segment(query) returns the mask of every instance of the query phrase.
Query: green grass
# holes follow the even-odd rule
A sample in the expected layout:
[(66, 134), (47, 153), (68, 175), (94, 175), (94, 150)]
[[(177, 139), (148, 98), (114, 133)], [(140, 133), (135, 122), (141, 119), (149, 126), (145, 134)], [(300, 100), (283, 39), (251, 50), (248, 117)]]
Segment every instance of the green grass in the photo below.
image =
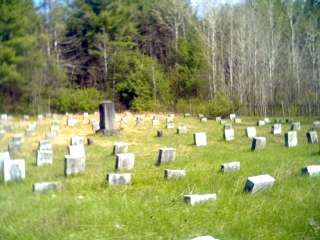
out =
[[(131, 117), (129, 127), (115, 136), (109, 137), (94, 135), (95, 145), (86, 146), (86, 172), (66, 179), (63, 174), (64, 156), (67, 152), (67, 145), (72, 134), (92, 135), (91, 127), (85, 123), (73, 128), (64, 127), (65, 119), (60, 120), (61, 133), (54, 143), (54, 162), (52, 166), (35, 167), (35, 152), (38, 142), (49, 128), (51, 121), (45, 120), (39, 125), (36, 136), (26, 137), (24, 145), (14, 158), (22, 158), (26, 160), (26, 180), (21, 182), (0, 183), (0, 239), (48, 239), (188, 239), (201, 235), (211, 235), (222, 240), (257, 239), (265, 240), (320, 239), (320, 177), (309, 178), (300, 175), (301, 167), (310, 164), (320, 164), (319, 145), (308, 145), (305, 134), (312, 121), (302, 120), (302, 128), (299, 134), (299, 147), (287, 149), (284, 145), (283, 136), (274, 136), (270, 135), (271, 125), (256, 128), (259, 136), (267, 136), (267, 149), (257, 152), (250, 152), (251, 141), (245, 137), (244, 127), (254, 125), (256, 119), (243, 118), (243, 124), (235, 125), (236, 141), (225, 143), (222, 137), (222, 126), (211, 120), (206, 123), (201, 123), (197, 119), (176, 117), (176, 126), (183, 123), (189, 127), (189, 133), (185, 135), (176, 135), (176, 129), (165, 129), (163, 138), (155, 138), (157, 128), (151, 126), (151, 118), (148, 117), (143, 128), (134, 128), (134, 119)], [(105, 183), (106, 173), (114, 171), (115, 158), (111, 154), (114, 141), (128, 141), (129, 151), (136, 154), (136, 161), (133, 173), (133, 184), (128, 186), (109, 187)], [(269, 191), (252, 195), (242, 192), (247, 177), (260, 174), (269, 174), (276, 178), (275, 186)], [(217, 193), (218, 201), (192, 206), (185, 204), (182, 200), (183, 195), (192, 193)], [(41, 181), (61, 181), (64, 187), (61, 191), (38, 194), (32, 193), (32, 183)], [(159, 147), (177, 147), (176, 161), (170, 165), (155, 166)], [(179, 181), (167, 181), (163, 179), (164, 168), (186, 168), (187, 176)], [(223, 173), (218, 172), (221, 162), (241, 161), (241, 172)], [(206, 131), (208, 143), (207, 147), (197, 147), (193, 145), (193, 131)], [(9, 133), (0, 142), (0, 148), (6, 148), (8, 142), (13, 133)], [(21, 132), (24, 126), (23, 121), (15, 119), (21, 125), (14, 132)], [(283, 124), (283, 133), (289, 129), (289, 124)], [(163, 116), (161, 120), (162, 128), (165, 122)]]

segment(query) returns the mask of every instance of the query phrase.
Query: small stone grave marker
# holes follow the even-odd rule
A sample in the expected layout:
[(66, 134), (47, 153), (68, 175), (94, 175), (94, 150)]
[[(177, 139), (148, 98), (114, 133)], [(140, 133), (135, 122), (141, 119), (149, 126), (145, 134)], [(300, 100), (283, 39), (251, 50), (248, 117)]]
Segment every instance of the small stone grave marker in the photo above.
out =
[(116, 160), (115, 169), (118, 170), (132, 170), (134, 168), (135, 156), (133, 153), (118, 153), (120, 154), (116, 154)]
[(307, 135), (307, 139), (309, 144), (313, 144), (318, 143), (318, 136), (316, 131), (309, 131), (308, 133), (307, 131), (306, 137)]
[(217, 195), (215, 194), (191, 194), (187, 195), (184, 195), (184, 200), (185, 202), (190, 204), (193, 205), (200, 203), (211, 201), (213, 201), (217, 200)]
[(131, 173), (109, 173), (111, 174), (107, 174), (106, 180), (109, 185), (125, 185), (130, 184), (132, 180), (132, 176)]
[(240, 170), (240, 162), (231, 162), (227, 163), (223, 163), (220, 168), (221, 172), (225, 172), (238, 171)]
[(286, 133), (285, 134), (285, 146), (290, 147), (296, 147), (298, 144), (297, 132), (295, 131), (290, 131)]
[(81, 172), (85, 171), (85, 159), (82, 157), (78, 155), (65, 155), (64, 173), (66, 177), (67, 176), (80, 173)]
[(257, 132), (256, 134), (256, 128), (254, 127), (247, 127), (246, 130), (246, 136), (251, 139), (255, 137), (256, 137)]
[(126, 153), (128, 152), (128, 143), (124, 142), (115, 142), (113, 148), (113, 154)]
[(52, 165), (53, 161), (53, 151), (51, 150), (38, 150), (37, 153), (37, 159), (36, 164), (37, 166), (48, 165)]
[(165, 169), (164, 172), (164, 178), (167, 179), (179, 179), (185, 176), (186, 176), (186, 171), (184, 170), (179, 170)]
[(171, 148), (163, 147), (164, 148), (160, 148), (159, 151), (157, 163), (157, 165), (159, 165), (163, 163), (173, 163), (171, 162), (175, 161), (176, 154), (176, 150), (175, 148)]
[(58, 190), (62, 189), (62, 183), (60, 182), (38, 182), (33, 184), (33, 192), (41, 193), (45, 193), (52, 190)]
[(228, 128), (226, 129), (225, 127), (224, 132), (224, 137), (225, 141), (230, 141), (234, 140), (235, 136), (235, 132), (233, 128)]
[(267, 174), (263, 175), (261, 175), (249, 177), (246, 182), (245, 187), (245, 191), (253, 193), (264, 191), (272, 188), (273, 184), (274, 186), (275, 179), (271, 176)]
[(207, 145), (207, 141), (206, 134), (205, 132), (197, 132), (195, 133), (194, 134), (194, 144), (197, 146), (205, 146)]
[(179, 126), (177, 129), (177, 134), (187, 134), (188, 132), (188, 128), (185, 126)]
[(5, 182), (12, 181), (17, 181), (25, 179), (25, 160), (21, 159), (19, 159), (17, 160), (3, 161), (3, 178)]
[(266, 122), (264, 120), (260, 120), (257, 122), (257, 126), (262, 126), (266, 125)]
[(292, 123), (291, 127), (291, 131), (299, 131), (301, 128), (300, 122), (295, 122), (293, 123)]
[(234, 121), (236, 119), (236, 115), (237, 114), (233, 113), (229, 115), (231, 121)]
[(157, 130), (157, 137), (163, 137), (163, 130)]
[(265, 148), (266, 146), (266, 138), (264, 137), (255, 137), (252, 139), (252, 143), (251, 150), (254, 151), (261, 150)]
[(311, 165), (307, 166), (303, 168), (302, 169), (302, 174), (310, 176), (320, 176), (320, 165)]
[(272, 129), (273, 130), (271, 130), (273, 135), (281, 135), (282, 131), (282, 125), (280, 124), (273, 124)]

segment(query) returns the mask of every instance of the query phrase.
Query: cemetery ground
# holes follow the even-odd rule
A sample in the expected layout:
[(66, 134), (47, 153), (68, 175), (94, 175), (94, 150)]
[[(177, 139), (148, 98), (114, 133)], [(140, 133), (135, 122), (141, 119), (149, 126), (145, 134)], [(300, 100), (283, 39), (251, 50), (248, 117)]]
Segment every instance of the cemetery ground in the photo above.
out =
[[(146, 116), (144, 126), (136, 128), (134, 116), (130, 118), (128, 127), (113, 136), (94, 135), (90, 125), (82, 122), (82, 116), (77, 116), (78, 122), (75, 127), (65, 127), (66, 117), (59, 115), (60, 133), (53, 142), (54, 157), (52, 165), (37, 167), (35, 161), (38, 144), (50, 127), (52, 119), (39, 120), (36, 136), (25, 136), (25, 142), (13, 158), (26, 160), (26, 180), (19, 182), (0, 183), (0, 239), (160, 239), (189, 239), (202, 235), (211, 235), (219, 239), (226, 240), (254, 239), (265, 240), (320, 239), (320, 177), (308, 177), (300, 175), (302, 166), (320, 164), (319, 144), (307, 144), (306, 133), (314, 119), (299, 119), (302, 125), (298, 135), (299, 143), (297, 147), (291, 148), (284, 147), (284, 132), (289, 130), (290, 124), (282, 124), (282, 135), (276, 136), (271, 135), (271, 123), (257, 128), (257, 136), (264, 136), (268, 139), (266, 148), (256, 152), (251, 151), (251, 140), (245, 136), (245, 127), (256, 126), (257, 118), (242, 118), (242, 123), (233, 125), (235, 132), (235, 141), (225, 142), (223, 138), (223, 126), (215, 121), (201, 122), (196, 118), (175, 117), (175, 126), (184, 125), (188, 127), (188, 134), (177, 135), (176, 129), (165, 129), (165, 116), (160, 116), (160, 127), (153, 127), (151, 123), (151, 115)], [(117, 186), (108, 186), (105, 180), (106, 174), (114, 172), (115, 158), (112, 154), (113, 144), (117, 141), (124, 141), (129, 143), (129, 152), (135, 153), (135, 166), (133, 170), (133, 181), (131, 185)], [(64, 159), (72, 134), (93, 138), (94, 144), (86, 147), (86, 168), (84, 173), (68, 177), (64, 177)], [(254, 194), (243, 192), (247, 177), (269, 173), (276, 181), (272, 189)], [(62, 181), (63, 189), (42, 194), (32, 192), (32, 183), (44, 181)], [(192, 206), (183, 202), (183, 195), (192, 194), (217, 193), (217, 200)], [(176, 160), (170, 164), (155, 165), (160, 147), (176, 147)], [(4, 150), (13, 134), (24, 131), (26, 122), (16, 115), (12, 121), (18, 126), (11, 133), (7, 133), (0, 141), (0, 148)], [(178, 180), (164, 180), (163, 173), (165, 169), (186, 169), (186, 176)], [(220, 173), (220, 164), (233, 161), (241, 162), (241, 171)], [(207, 146), (198, 147), (193, 144), (193, 132), (205, 131), (207, 135)], [(159, 128), (163, 129), (163, 138), (156, 137), (156, 133)]]

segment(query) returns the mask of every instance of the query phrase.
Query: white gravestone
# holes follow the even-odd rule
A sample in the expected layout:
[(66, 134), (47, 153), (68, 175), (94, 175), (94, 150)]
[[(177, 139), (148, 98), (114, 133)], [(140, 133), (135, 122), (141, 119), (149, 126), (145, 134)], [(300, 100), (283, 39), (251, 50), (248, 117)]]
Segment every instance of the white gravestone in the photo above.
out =
[(81, 172), (85, 171), (85, 160), (83, 157), (79, 156), (69, 155), (65, 155), (65, 159), (64, 172), (65, 176), (67, 176), (80, 173)]
[(246, 130), (246, 136), (251, 139), (255, 137), (256, 137), (257, 132), (256, 134), (256, 128), (254, 127), (247, 127)]
[(69, 127), (73, 127), (77, 124), (77, 120), (71, 117), (70, 116), (67, 120), (67, 126)]
[(83, 144), (79, 145), (70, 145), (69, 148), (69, 155), (73, 156), (82, 157), (85, 159), (85, 148)]
[(193, 205), (200, 203), (211, 201), (213, 201), (217, 200), (217, 195), (215, 194), (192, 194), (188, 195), (184, 195), (184, 200), (185, 202), (190, 204)]
[(312, 125), (312, 128), (319, 129), (320, 127), (320, 121), (314, 121)]
[(269, 118), (264, 118), (264, 122), (267, 124), (269, 124), (271, 122)]
[(275, 180), (273, 177), (267, 174), (265, 175), (253, 176), (248, 178), (245, 185), (245, 191), (249, 192), (254, 193), (271, 189), (274, 184)]
[(202, 122), (206, 123), (208, 120), (206, 117), (202, 117), (200, 120), (200, 122)]
[(266, 125), (266, 122), (264, 120), (260, 120), (257, 122), (257, 126), (262, 126)]
[(166, 128), (171, 129), (173, 129), (175, 126), (173, 118), (169, 118), (169, 116), (166, 120)]
[(127, 153), (128, 151), (128, 143), (124, 142), (115, 142), (113, 148), (113, 154), (123, 153)]
[(163, 163), (173, 163), (171, 162), (175, 161), (176, 153), (176, 149), (174, 148), (168, 148), (164, 147), (166, 148), (160, 148), (159, 151), (157, 163), (159, 165)]
[(302, 174), (310, 176), (320, 176), (320, 165), (309, 165), (311, 166), (307, 166), (302, 169)]
[(282, 131), (282, 125), (280, 124), (274, 124), (272, 127), (272, 134), (275, 135), (281, 135)]
[(228, 129), (224, 129), (224, 137), (225, 141), (230, 141), (234, 140), (235, 136), (235, 134), (234, 129), (230, 128)]
[(187, 134), (188, 132), (188, 130), (186, 126), (181, 126), (177, 128), (177, 134)]
[(207, 144), (206, 133), (204, 132), (198, 132), (194, 133), (194, 144), (197, 146), (206, 146)]
[(236, 114), (233, 113), (229, 115), (231, 121), (234, 121), (236, 118)]
[(225, 172), (238, 171), (240, 170), (240, 162), (231, 162), (227, 163), (223, 163), (220, 168), (221, 172)]
[(307, 135), (307, 139), (309, 144), (313, 144), (318, 143), (318, 136), (316, 131), (310, 131), (305, 135)]
[(265, 148), (266, 146), (266, 138), (264, 137), (255, 137), (252, 139), (252, 143), (251, 150), (254, 151), (261, 150)]
[(120, 154), (116, 154), (116, 160), (115, 169), (118, 170), (124, 170), (122, 169), (128, 170), (132, 170), (134, 168), (135, 156), (133, 153), (118, 153)]
[(297, 132), (295, 131), (290, 131), (286, 133), (285, 134), (285, 146), (290, 147), (296, 147), (298, 144)]
[(53, 190), (58, 190), (62, 189), (62, 183), (60, 182), (38, 182), (33, 184), (33, 192), (44, 193)]
[(53, 154), (52, 150), (38, 150), (37, 153), (37, 159), (36, 164), (37, 166), (48, 165), (52, 165), (53, 161)]
[(106, 180), (109, 185), (125, 185), (130, 184), (132, 180), (132, 176), (131, 173), (109, 173), (111, 174), (107, 174)]
[(184, 170), (179, 170), (165, 169), (164, 172), (164, 178), (167, 179), (179, 179), (185, 176), (186, 176), (186, 171)]
[(3, 162), (3, 178), (5, 182), (10, 181), (16, 181), (25, 179), (25, 160), (19, 159), (18, 160), (14, 160), (6, 161)]

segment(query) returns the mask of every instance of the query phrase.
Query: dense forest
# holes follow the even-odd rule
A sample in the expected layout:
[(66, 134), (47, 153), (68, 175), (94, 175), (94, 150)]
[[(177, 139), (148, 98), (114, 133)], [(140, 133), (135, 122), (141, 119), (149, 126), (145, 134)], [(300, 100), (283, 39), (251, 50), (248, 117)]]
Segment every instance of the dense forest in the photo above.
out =
[(96, 111), (98, 102), (103, 99), (111, 99), (116, 102), (118, 110), (129, 109), (139, 111), (157, 111), (200, 112), (213, 115), (221, 115), (234, 111), (250, 115), (314, 115), (320, 113), (320, 1), (316, 0), (248, 0), (233, 4), (219, 4), (215, 1), (203, 1), (199, 9), (186, 0), (36, 0), (0, 0), (0, 111), (37, 113), (45, 111), (58, 112)]

